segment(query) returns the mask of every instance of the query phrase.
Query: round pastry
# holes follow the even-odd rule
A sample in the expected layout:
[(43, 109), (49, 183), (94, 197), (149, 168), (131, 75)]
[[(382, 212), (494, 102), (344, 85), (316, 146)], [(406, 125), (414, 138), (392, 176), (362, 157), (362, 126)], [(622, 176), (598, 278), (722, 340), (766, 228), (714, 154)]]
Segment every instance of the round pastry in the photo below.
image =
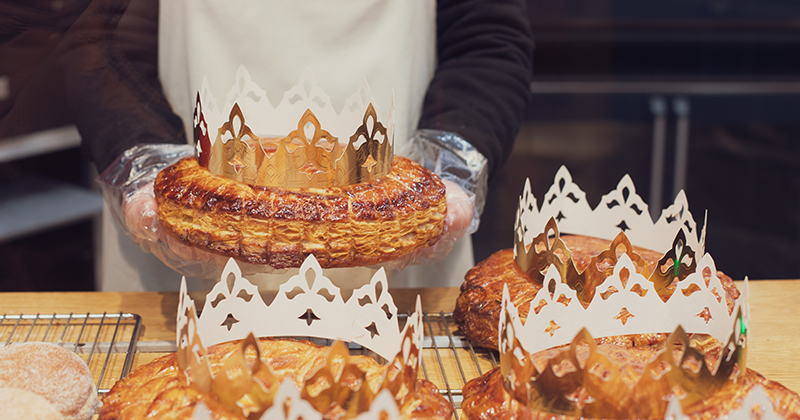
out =
[(39, 395), (25, 390), (14, 388), (0, 388), (0, 404), (3, 408), (3, 418), (9, 420), (64, 420), (64, 416), (48, 401)]
[(432, 246), (442, 234), (446, 212), (445, 186), (436, 175), (407, 158), (395, 155), (390, 174), (374, 181), (342, 187), (320, 188), (282, 188), (253, 186), (212, 174), (192, 157), (186, 158), (167, 168), (158, 175), (154, 185), (160, 223), (169, 234), (186, 244), (252, 264), (266, 264), (279, 269), (300, 266), (308, 254), (313, 254), (323, 268), (366, 266), (397, 259), (420, 248)]
[(76, 354), (53, 343), (37, 342), (14, 343), (0, 350), (0, 387), (10, 387), (22, 389), (38, 394), (47, 400), (68, 420), (89, 420), (94, 414), (98, 404), (98, 399), (91, 372), (85, 362)]
[[(555, 420), (579, 420), (575, 417), (545, 412), (533, 409), (514, 398), (505, 388), (503, 375), (498, 367), (468, 382), (463, 389), (464, 398), (461, 407), (464, 414), (469, 420), (496, 419)], [(693, 420), (724, 418), (731, 410), (738, 409), (745, 397), (756, 384), (760, 384), (773, 404), (775, 411), (786, 419), (800, 419), (800, 396), (776, 382), (768, 380), (753, 370), (748, 369), (745, 375), (735, 381), (730, 381), (721, 389), (702, 401), (684, 409), (684, 414)], [(631, 371), (639, 371), (663, 349), (667, 334), (645, 334), (634, 336), (620, 336), (597, 339), (597, 351), (611, 358), (618, 364)], [(708, 362), (717, 358), (719, 354), (719, 341), (711, 339), (707, 348), (703, 349)], [(550, 349), (530, 356), (535, 360), (540, 361), (550, 358), (558, 349)]]
[[(510, 297), (518, 311), (523, 322), (527, 319), (530, 303), (542, 287), (540, 283), (533, 280), (515, 263), (512, 250), (506, 249), (497, 252), (468, 271), (461, 286), (453, 316), (462, 333), (474, 344), (497, 350), (498, 342), (498, 326), (502, 304), (502, 295), (504, 286), (508, 286)], [(593, 257), (607, 249), (612, 241), (577, 235), (561, 235), (560, 238), (572, 253), (572, 258), (578, 271), (584, 271)], [(643, 259), (650, 273), (663, 255), (653, 251), (633, 246), (633, 251)], [(718, 271), (718, 276), (728, 296), (729, 306), (738, 297), (739, 293), (730, 277)]]
[[(214, 419), (245, 419), (240, 412), (233, 412), (225, 408), (213, 395), (201, 393), (190, 386), (178, 368), (175, 355), (167, 355), (138, 368), (125, 378), (115, 384), (104, 398), (99, 420), (134, 420), (154, 418), (176, 420), (190, 418), (197, 403), (202, 402), (211, 410)], [(298, 387), (320, 366), (325, 363), (329, 348), (305, 341), (261, 338), (260, 343), (262, 360), (269, 365), (277, 378), (282, 381), (286, 378), (292, 378)], [(401, 418), (406, 419), (416, 418), (449, 419), (453, 412), (452, 407), (429, 380), (419, 379), (415, 388), (410, 390), (413, 395), (404, 406), (400, 407)], [(354, 355), (350, 357), (350, 363), (366, 373), (366, 385), (375, 390), (379, 387), (386, 369), (371, 357)], [(240, 348), (237, 342), (227, 342), (208, 348), (208, 356), (212, 371), (217, 372), (229, 356)], [(341, 406), (332, 407), (324, 414), (323, 418), (332, 418), (341, 413)]]

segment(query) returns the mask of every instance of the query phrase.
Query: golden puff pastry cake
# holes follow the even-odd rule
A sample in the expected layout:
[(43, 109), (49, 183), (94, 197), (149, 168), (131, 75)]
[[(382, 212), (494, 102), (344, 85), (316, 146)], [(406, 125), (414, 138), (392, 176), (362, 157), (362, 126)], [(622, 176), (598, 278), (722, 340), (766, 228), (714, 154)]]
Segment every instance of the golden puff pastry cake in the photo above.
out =
[(436, 243), (443, 231), (446, 212), (445, 186), (437, 176), (410, 159), (395, 155), (390, 174), (373, 181), (341, 187), (321, 188), (286, 188), (253, 186), (213, 174), (199, 165), (194, 157), (185, 158), (159, 173), (154, 185), (160, 223), (169, 234), (186, 244), (247, 263), (267, 265), (278, 269), (299, 267), (308, 255), (313, 254), (323, 268), (366, 266), (394, 260)]
[[(175, 355), (168, 355), (140, 367), (115, 385), (104, 398), (99, 420), (129, 420), (152, 419), (184, 420), (191, 417), (197, 404), (202, 401), (210, 410), (215, 420), (244, 420), (243, 413), (230, 411), (212, 395), (201, 392), (190, 386), (179, 369)], [(280, 382), (290, 377), (298, 388), (325, 362), (330, 348), (305, 341), (261, 338), (261, 360), (268, 365)], [(400, 418), (405, 419), (450, 419), (453, 412), (452, 406), (431, 382), (420, 378), (413, 389), (407, 391), (413, 395), (400, 409)], [(366, 373), (366, 385), (375, 391), (380, 386), (386, 368), (370, 357), (355, 355), (350, 357), (349, 363)], [(208, 350), (209, 361), (213, 372), (218, 372), (223, 364), (239, 347), (238, 341), (211, 346)], [(334, 404), (323, 414), (323, 418), (344, 418), (343, 407)]]

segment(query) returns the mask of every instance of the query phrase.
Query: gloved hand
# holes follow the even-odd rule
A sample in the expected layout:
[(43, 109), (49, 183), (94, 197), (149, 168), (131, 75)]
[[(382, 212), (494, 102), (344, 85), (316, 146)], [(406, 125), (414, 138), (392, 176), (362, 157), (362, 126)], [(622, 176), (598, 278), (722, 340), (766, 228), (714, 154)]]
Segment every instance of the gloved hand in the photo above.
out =
[(488, 160), (464, 139), (454, 133), (434, 130), (418, 130), (408, 143), (402, 154), (414, 160), (441, 177), (446, 188), (447, 212), (443, 235), (434, 246), (420, 249), (396, 261), (382, 264), (384, 268), (401, 269), (412, 264), (428, 264), (440, 261), (451, 251), (456, 241), (468, 234), (474, 233), (478, 229), (480, 218), (485, 202), (488, 180)]
[(446, 240), (457, 241), (470, 232), (475, 213), (475, 197), (463, 189), (454, 181), (447, 179), (443, 179), (446, 189), (447, 213), (445, 221), (445, 232)]
[(114, 217), (127, 236), (143, 249), (152, 253), (168, 266), (186, 276), (197, 278), (218, 278), (227, 262), (227, 258), (199, 249), (185, 245), (165, 232), (159, 224), (157, 213), (158, 206), (154, 196), (153, 184), (157, 175), (161, 170), (184, 157), (193, 155), (194, 149), (191, 145), (154, 144), (137, 146), (128, 150), (102, 173), (98, 178), (105, 199), (109, 206)]
[(158, 205), (154, 195), (153, 182), (150, 182), (124, 198), (122, 205), (122, 212), (125, 220), (125, 224), (134, 240), (140, 242), (145, 241), (156, 244), (160, 241), (168, 248), (169, 252), (183, 261), (201, 261), (211, 263), (220, 258), (223, 265), (227, 259), (204, 250), (186, 245), (165, 232), (158, 220)]

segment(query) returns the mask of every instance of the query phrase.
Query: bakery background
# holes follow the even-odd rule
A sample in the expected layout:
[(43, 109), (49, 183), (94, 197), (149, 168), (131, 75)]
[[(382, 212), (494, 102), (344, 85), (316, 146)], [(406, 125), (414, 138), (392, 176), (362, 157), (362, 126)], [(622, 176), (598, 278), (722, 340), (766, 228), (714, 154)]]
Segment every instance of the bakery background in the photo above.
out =
[[(511, 247), (514, 211), (525, 177), (530, 177), (534, 195), (543, 195), (559, 166), (566, 165), (593, 205), (628, 172), (652, 209), (671, 203), (677, 190), (684, 187), (691, 207), (697, 213), (708, 208), (710, 222), (706, 248), (733, 279), (800, 278), (800, 150), (800, 5), (790, 0), (681, 0), (650, 2), (631, 0), (575, 0), (558, 2), (529, 0), (528, 12), (535, 37), (533, 95), (512, 156), (492, 183), (480, 230), (474, 236), (476, 262), (497, 250)], [(70, 124), (69, 110), (55, 107), (43, 111), (40, 126), (23, 136), (0, 138), (0, 268), (0, 290), (90, 290), (94, 288), (95, 224), (103, 201), (94, 188), (92, 166), (83, 160), (79, 150), (80, 136)], [(37, 69), (90, 0), (0, 0), (0, 118), (6, 114)]]

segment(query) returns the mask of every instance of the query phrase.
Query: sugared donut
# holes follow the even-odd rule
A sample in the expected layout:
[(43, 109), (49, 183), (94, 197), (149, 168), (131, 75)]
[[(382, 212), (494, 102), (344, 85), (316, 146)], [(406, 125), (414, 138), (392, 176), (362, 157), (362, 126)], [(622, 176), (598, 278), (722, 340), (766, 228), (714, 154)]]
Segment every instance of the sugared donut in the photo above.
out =
[(9, 420), (64, 420), (64, 416), (48, 401), (43, 397), (32, 392), (16, 388), (0, 388), (0, 405), (2, 408), (2, 418)]
[(91, 372), (85, 362), (74, 353), (56, 344), (41, 342), (29, 342), (27, 343), (13, 343), (0, 350), (0, 387), (7, 388), (11, 387), (26, 390), (42, 396), (63, 414), (65, 420), (87, 420), (92, 417), (98, 405), (98, 399)]

